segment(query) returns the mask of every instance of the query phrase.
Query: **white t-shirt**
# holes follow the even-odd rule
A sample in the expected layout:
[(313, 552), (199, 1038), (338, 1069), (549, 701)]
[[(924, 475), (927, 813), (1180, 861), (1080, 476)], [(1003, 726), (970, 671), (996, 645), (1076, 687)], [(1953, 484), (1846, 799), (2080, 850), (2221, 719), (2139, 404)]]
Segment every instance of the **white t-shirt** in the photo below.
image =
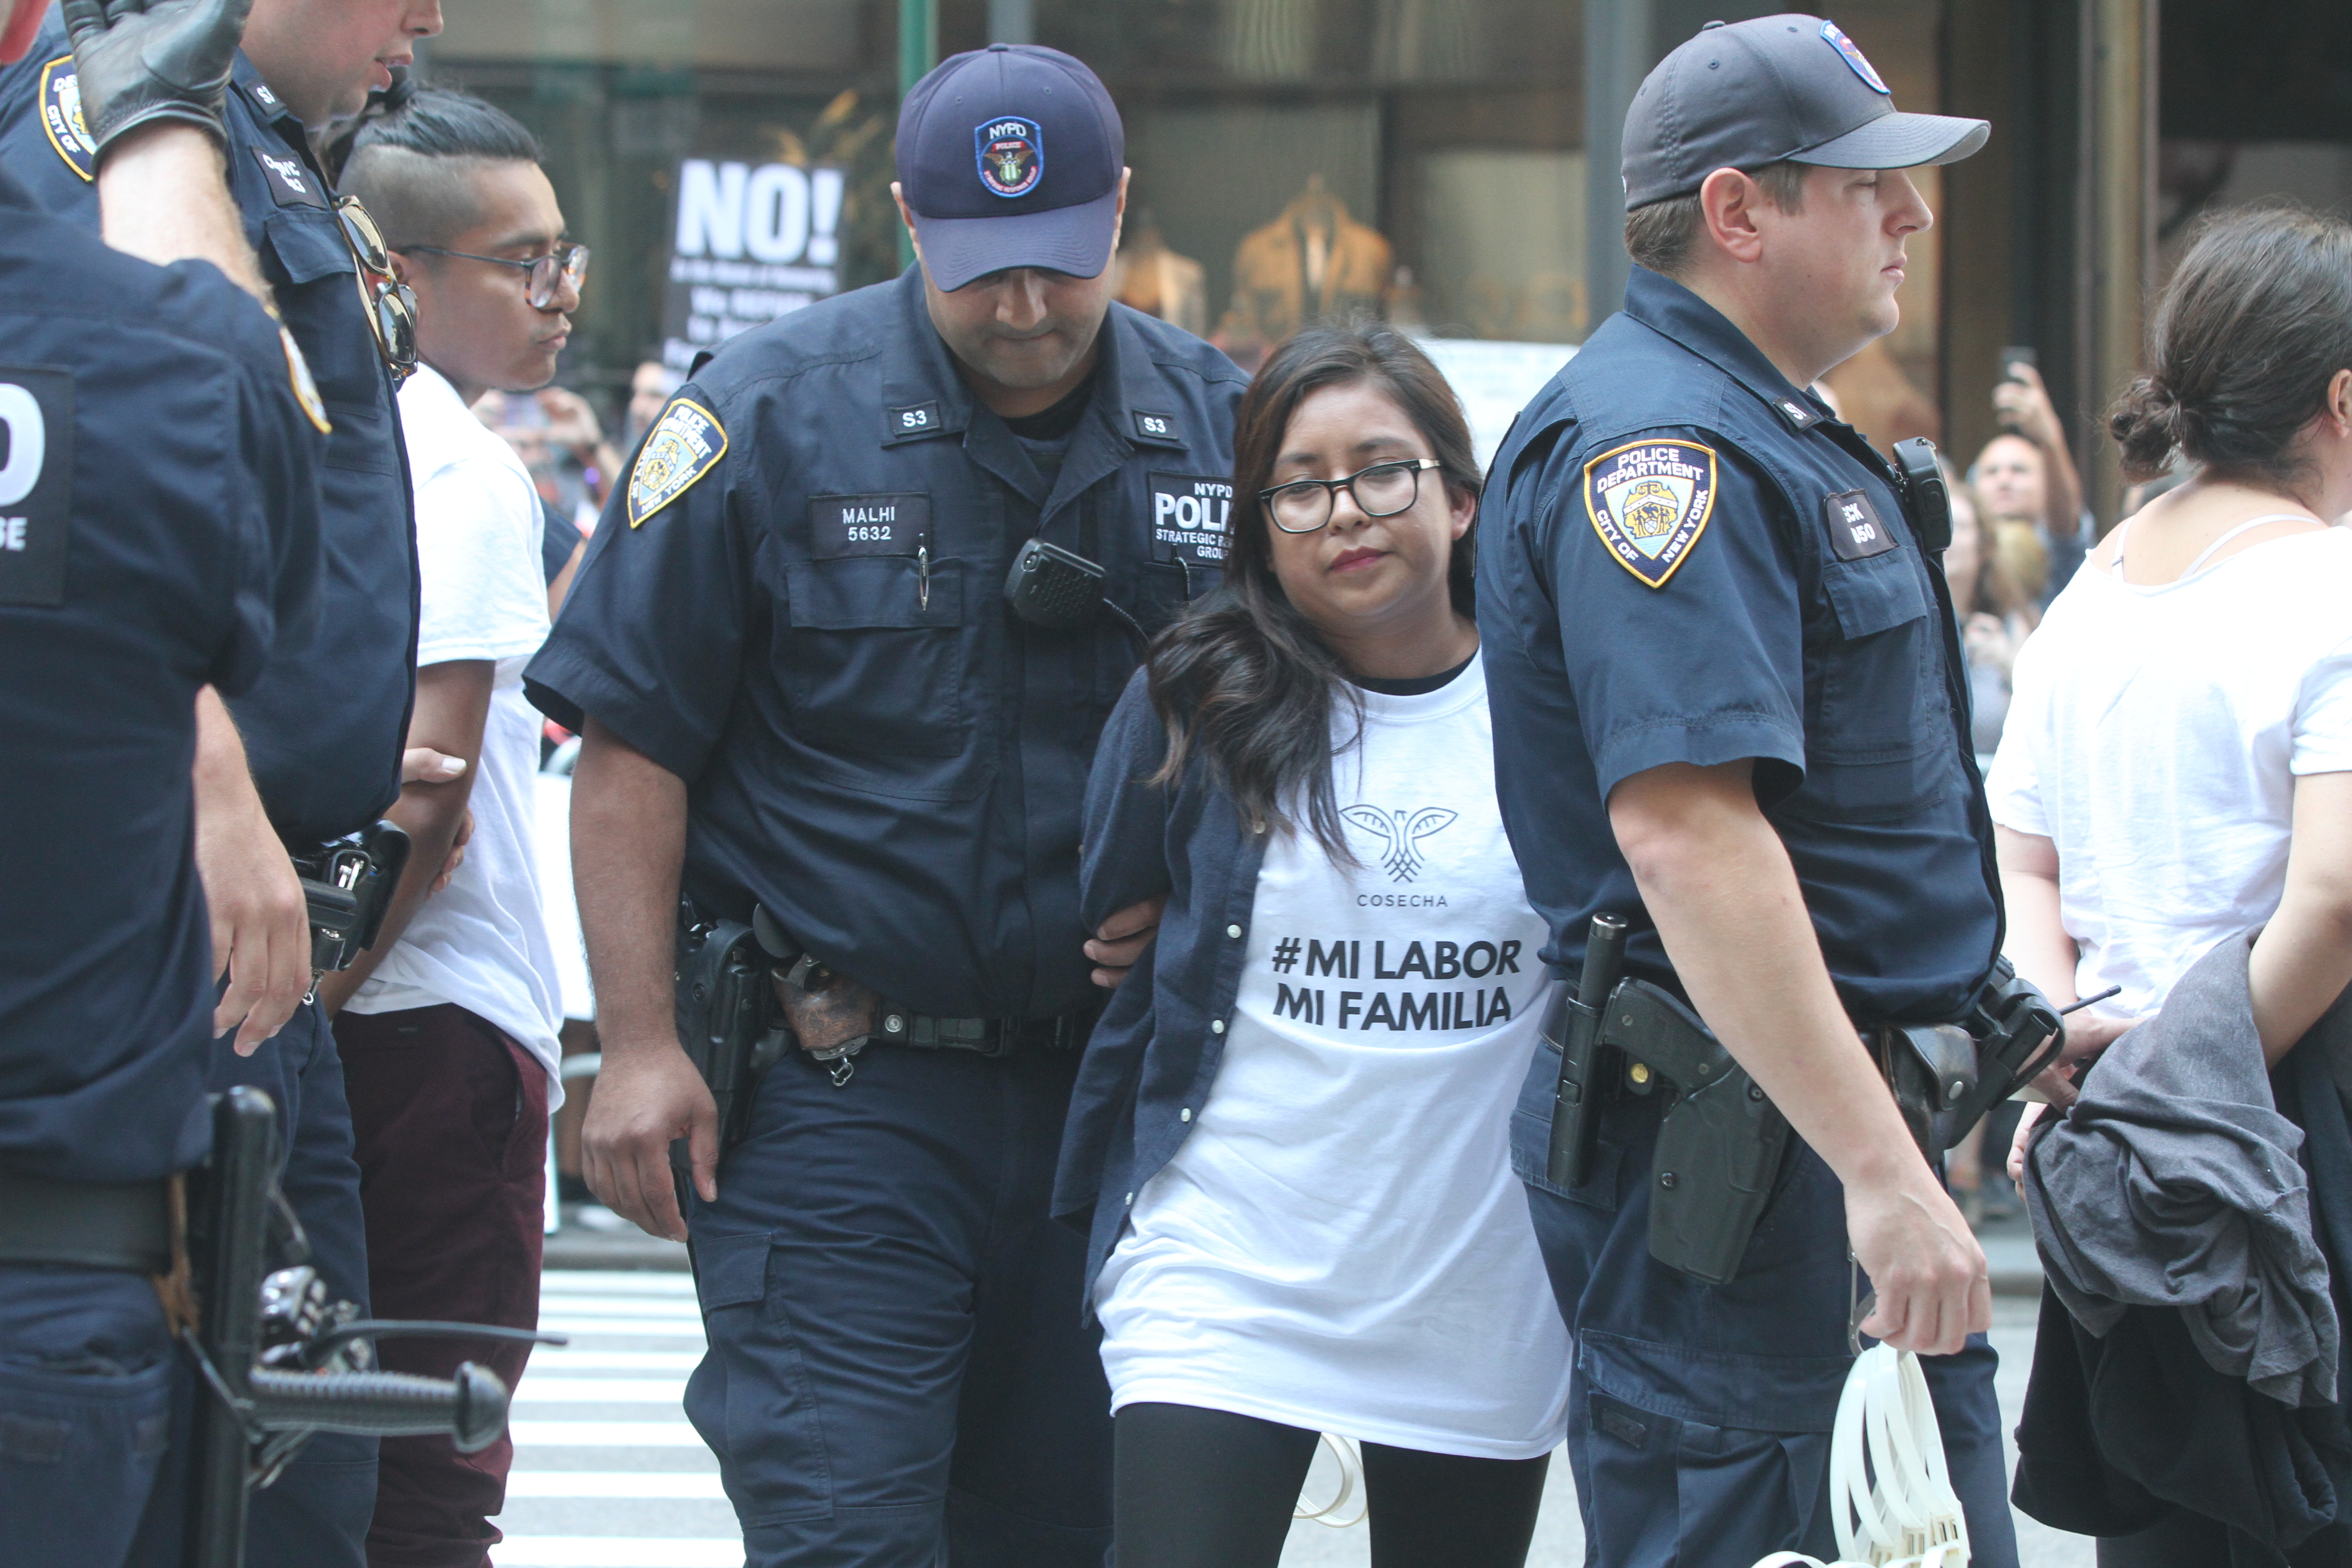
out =
[(2077, 995), (2124, 987), (2104, 1008), (2132, 1016), (2154, 1012), (2179, 976), (2215, 944), (2266, 923), (2284, 892), (2294, 775), (2352, 770), (2352, 531), (2338, 528), (2265, 541), (2169, 584), (2135, 585), (2090, 565), (2076, 574), (2016, 659), (2012, 704), (1988, 785), (1993, 818), (2004, 826), (2053, 839), (2058, 850), (2062, 923), (2080, 947)]
[[(1547, 1454), (1564, 1438), (1570, 1351), (1507, 1150), (1507, 1126), (1549, 984), (1538, 956), (1546, 929), (1529, 904), (1496, 805), (1483, 666), (1477, 660), (1438, 692), (1404, 698), (1366, 693), (1362, 746), (1335, 761), (1335, 790), (1360, 866), (1336, 864), (1304, 833), (1269, 843), (1255, 895), (1246, 963), (1222, 1063), (1195, 1127), (1172, 1161), (1144, 1184), (1097, 1289), (1114, 1409), (1141, 1401), (1194, 1405), (1422, 1451), (1516, 1459)], [(1335, 740), (1353, 730), (1343, 709)]]
[(415, 492), (422, 608), (417, 659), (420, 668), (458, 660), (493, 661), (493, 689), (469, 802), (475, 824), (464, 861), (449, 886), (425, 901), (392, 951), (348, 1005), (354, 1012), (377, 1013), (454, 1003), (483, 1018), (539, 1058), (551, 1073), (551, 1101), (560, 1102), (560, 984), (533, 862), (533, 821), (541, 722), (522, 694), (521, 669), (550, 631), (541, 542), (544, 517), (528, 472), (507, 443), (476, 419), (444, 376), (422, 364), (398, 394)]

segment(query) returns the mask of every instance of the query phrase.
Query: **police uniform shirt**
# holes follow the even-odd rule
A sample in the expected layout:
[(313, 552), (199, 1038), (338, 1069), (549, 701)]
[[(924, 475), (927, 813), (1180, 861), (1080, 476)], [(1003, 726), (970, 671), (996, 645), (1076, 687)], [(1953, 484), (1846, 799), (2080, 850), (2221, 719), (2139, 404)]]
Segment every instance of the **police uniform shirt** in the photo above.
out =
[(1532, 898), (1553, 931), (1547, 959), (1573, 973), (1591, 914), (1611, 910), (1633, 918), (1629, 963), (1657, 974), (1668, 967), (1610, 826), (1605, 802), (1623, 778), (1669, 763), (1707, 765), (1754, 758), (1756, 798), (1790, 852), (1833, 982), (1857, 1016), (1949, 1018), (1994, 956), (2000, 931), (1989, 819), (1967, 735), (1958, 651), (1947, 591), (1911, 532), (1893, 472), (1862, 437), (1787, 379), (1722, 315), (1678, 282), (1635, 268), (1626, 302), (1521, 415), (1496, 458), (1481, 530), (1478, 598), (1496, 721), (1498, 792)]
[[(285, 644), (256, 686), (232, 706), (265, 806), (288, 842), (302, 847), (367, 826), (394, 800), (411, 700), (418, 595), (411, 500), (392, 380), (375, 346), (354, 258), (299, 123), (240, 54), (226, 100), (228, 184), (280, 312), (306, 357), (332, 427), (320, 476), (326, 569), (318, 629), (308, 642)], [(52, 13), (26, 60), (0, 71), (0, 158), (45, 208), (95, 231), (98, 224), (93, 157), (80, 117), (73, 59), (59, 16)]]
[[(1092, 403), (1071, 434), (1051, 489), (1018, 438), (967, 391), (929, 317), (919, 268), (895, 281), (828, 300), (732, 340), (674, 396), (609, 505), (551, 640), (526, 672), (534, 701), (569, 728), (589, 713), (690, 786), (686, 885), (710, 910), (742, 920), (756, 900), (814, 954), (912, 1011), (952, 1016), (1045, 1017), (1092, 1001), (1076, 909), (1079, 815), (1095, 742), (1150, 632), (1220, 578), (1231, 491), (1233, 414), (1246, 377), (1202, 341), (1115, 304), (1102, 327)], [(1107, 608), (1079, 630), (1044, 630), (1016, 620), (1002, 594), (1017, 549), (1038, 536), (1104, 565)]]
[(0, 168), (0, 1165), (21, 1174), (104, 1183), (152, 1179), (193, 1164), (210, 1138), (204, 1097), (214, 994), (207, 919), (193, 861), (194, 701), (204, 683), (235, 694), (251, 685), (277, 637), (306, 637), (317, 615), (319, 437), (298, 402), (298, 373), (285, 339), (253, 301), (201, 262), (158, 268), (107, 249), (95, 237), (47, 215)]

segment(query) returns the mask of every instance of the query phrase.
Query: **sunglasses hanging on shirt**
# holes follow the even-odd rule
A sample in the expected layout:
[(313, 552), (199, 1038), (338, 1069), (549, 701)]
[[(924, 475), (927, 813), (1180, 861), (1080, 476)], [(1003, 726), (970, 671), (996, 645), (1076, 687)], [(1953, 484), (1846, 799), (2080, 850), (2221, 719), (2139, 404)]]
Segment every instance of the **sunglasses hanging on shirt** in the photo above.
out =
[(417, 362), (416, 313), (415, 295), (391, 270), (390, 254), (373, 220), (356, 196), (344, 195), (333, 206), (358, 268), (358, 282), (363, 308), (382, 357), (396, 381), (404, 381), (415, 371)]

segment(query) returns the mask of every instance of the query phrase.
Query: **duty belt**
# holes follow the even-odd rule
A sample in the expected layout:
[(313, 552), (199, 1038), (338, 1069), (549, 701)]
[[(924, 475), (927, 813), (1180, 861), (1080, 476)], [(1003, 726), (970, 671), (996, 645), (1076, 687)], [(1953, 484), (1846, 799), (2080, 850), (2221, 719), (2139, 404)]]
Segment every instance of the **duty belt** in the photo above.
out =
[(0, 1262), (59, 1264), (155, 1274), (167, 1273), (173, 1266), (168, 1184), (162, 1180), (119, 1184), (58, 1182), (0, 1171)]
[[(1560, 1187), (1582, 1186), (1592, 1173), (1602, 1100), (1622, 1093), (1643, 1097), (1667, 1090), (1654, 1162), (1649, 1247), (1654, 1258), (1710, 1285), (1733, 1279), (1769, 1199), (1790, 1130), (1784, 1118), (1687, 1003), (1657, 984), (1622, 974), (1628, 922), (1602, 912), (1591, 920), (1579, 984), (1557, 992), (1540, 1024), (1541, 1037), (1562, 1051), (1547, 1165), (1548, 1180)], [(1933, 1163), (1991, 1108), (2056, 1058), (2063, 1037), (2060, 1016), (2004, 959), (1997, 959), (1957, 1023), (1926, 1025), (1855, 1023), (1924, 1157)]]
[(1005, 1057), (1027, 1049), (1067, 1049), (1083, 1046), (1099, 1012), (1090, 1009), (1042, 1019), (947, 1017), (915, 1013), (886, 1002), (881, 1012), (877, 1032), (868, 1042), (901, 1044), (918, 1048), (960, 1050), (990, 1058)]

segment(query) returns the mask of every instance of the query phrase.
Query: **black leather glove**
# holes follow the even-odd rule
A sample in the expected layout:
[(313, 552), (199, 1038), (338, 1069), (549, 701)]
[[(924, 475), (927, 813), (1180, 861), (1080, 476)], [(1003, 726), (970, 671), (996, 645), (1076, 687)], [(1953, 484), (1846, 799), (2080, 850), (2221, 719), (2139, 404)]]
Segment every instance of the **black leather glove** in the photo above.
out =
[(101, 162), (110, 144), (137, 127), (165, 120), (199, 126), (226, 145), (225, 98), (251, 0), (63, 0), (63, 14), (74, 48), (83, 120)]

